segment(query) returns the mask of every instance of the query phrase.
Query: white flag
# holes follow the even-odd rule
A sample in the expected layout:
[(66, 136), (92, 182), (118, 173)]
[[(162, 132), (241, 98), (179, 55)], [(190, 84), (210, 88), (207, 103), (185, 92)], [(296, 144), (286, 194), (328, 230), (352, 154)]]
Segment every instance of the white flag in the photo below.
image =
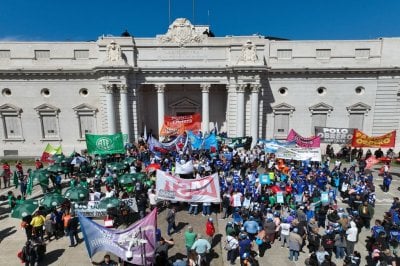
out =
[(179, 163), (181, 162), (176, 162), (176, 166), (175, 173), (178, 174), (189, 174), (193, 172), (194, 170), (193, 164), (191, 159), (189, 161), (183, 164)]

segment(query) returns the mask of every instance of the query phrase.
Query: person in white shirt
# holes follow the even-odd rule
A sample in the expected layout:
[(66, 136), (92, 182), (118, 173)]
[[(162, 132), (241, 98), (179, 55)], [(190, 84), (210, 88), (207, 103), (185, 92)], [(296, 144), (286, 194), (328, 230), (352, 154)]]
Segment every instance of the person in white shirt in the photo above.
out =
[(282, 249), (285, 245), (286, 242), (288, 246), (288, 244), (290, 231), (291, 226), (289, 222), (288, 224), (286, 219), (284, 219), (282, 223), (281, 222), (280, 227), (281, 245)]
[(150, 205), (150, 209), (153, 210), (156, 206), (157, 208), (157, 197), (154, 189), (152, 189), (148, 192), (148, 196)]
[(235, 208), (241, 208), (242, 206), (242, 202), (243, 196), (241, 192), (238, 192), (236, 190), (232, 196), (232, 207)]
[(353, 221), (350, 222), (350, 228), (346, 230), (347, 239), (346, 237), (347, 243), (347, 254), (353, 254), (354, 250), (354, 247), (357, 242), (358, 228), (356, 227), (356, 223)]

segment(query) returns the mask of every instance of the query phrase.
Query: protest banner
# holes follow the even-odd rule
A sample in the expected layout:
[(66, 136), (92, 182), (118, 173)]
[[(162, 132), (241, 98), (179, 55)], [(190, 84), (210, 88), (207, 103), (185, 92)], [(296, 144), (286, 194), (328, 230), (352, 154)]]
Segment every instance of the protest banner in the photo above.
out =
[(144, 218), (138, 221), (127, 228), (122, 230), (109, 229), (98, 224), (90, 220), (80, 213), (78, 213), (79, 220), (89, 257), (92, 258), (97, 253), (101, 251), (110, 252), (123, 260), (136, 265), (152, 265), (154, 261), (154, 252), (156, 244), (156, 223), (157, 209), (155, 209)]
[(105, 154), (110, 154), (125, 153), (125, 150), (123, 141), (123, 137), (122, 133), (116, 133), (118, 134), (106, 135), (98, 135), (86, 134), (86, 141), (87, 149), (89, 154), (96, 154), (100, 155)]
[(288, 135), (287, 140), (289, 142), (295, 141), (298, 146), (305, 148), (319, 148), (320, 146), (320, 137), (318, 136), (308, 137), (303, 137), (297, 133), (297, 132), (292, 129), (291, 129)]
[(394, 147), (395, 145), (396, 135), (396, 131), (393, 131), (383, 135), (374, 137), (369, 136), (357, 129), (355, 129), (353, 135), (352, 143), (352, 147), (357, 147), (357, 148), (361, 147), (380, 148), (387, 148)]
[(174, 136), (183, 134), (186, 130), (195, 131), (199, 131), (201, 128), (201, 114), (197, 113), (196, 113), (192, 115), (176, 116), (164, 116), (164, 123), (161, 129), (160, 134), (162, 136)]
[(157, 198), (167, 200), (189, 202), (213, 202), (217, 203), (221, 202), (219, 193), (220, 191), (219, 185), (218, 174), (216, 173), (210, 176), (198, 179), (182, 179), (178, 177), (173, 176), (161, 170), (157, 170), (156, 184), (156, 188)]
[[(80, 213), (85, 216), (88, 217), (102, 217), (107, 216), (107, 209), (103, 208), (99, 208), (99, 205), (100, 201), (89, 201), (86, 203), (77, 203), (77, 204), (73, 206), (73, 211), (75, 211), (75, 213)], [(137, 203), (135, 198), (129, 198), (127, 199), (122, 199), (121, 201), (125, 202), (126, 206), (127, 206), (133, 210), (131, 211), (138, 212)]]
[(268, 140), (259, 139), (258, 141), (260, 144), (260, 145), (264, 147), (264, 151), (267, 153), (275, 153), (279, 148), (286, 147), (294, 147), (296, 143), (294, 141), (292, 142), (282, 141), (278, 141), (274, 139)]
[(321, 152), (320, 148), (314, 148), (310, 149), (304, 148), (279, 148), (275, 154), (276, 158), (293, 160), (304, 161), (308, 160), (313, 161), (321, 162)]
[(353, 136), (354, 128), (344, 128), (322, 127), (315, 127), (315, 136), (316, 136), (320, 137), (321, 143), (338, 144), (351, 144), (351, 143)]

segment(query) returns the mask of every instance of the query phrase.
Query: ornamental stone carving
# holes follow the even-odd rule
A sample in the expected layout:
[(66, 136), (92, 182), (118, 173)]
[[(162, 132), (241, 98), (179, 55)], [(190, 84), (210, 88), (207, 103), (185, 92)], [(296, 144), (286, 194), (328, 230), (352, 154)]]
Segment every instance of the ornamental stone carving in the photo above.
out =
[(169, 26), (168, 31), (165, 35), (159, 37), (159, 40), (163, 43), (176, 43), (180, 46), (183, 46), (187, 44), (194, 43), (201, 43), (207, 36), (207, 35), (196, 32), (195, 28), (190, 21), (184, 18), (178, 18)]
[(118, 44), (113, 40), (112, 40), (110, 44), (107, 47), (107, 61), (110, 62), (119, 62), (123, 61), (122, 58), (122, 54), (120, 45)]
[(258, 58), (256, 49), (256, 45), (254, 44), (249, 40), (242, 46), (241, 54), (238, 61), (238, 64), (243, 63), (254, 63), (258, 61)]

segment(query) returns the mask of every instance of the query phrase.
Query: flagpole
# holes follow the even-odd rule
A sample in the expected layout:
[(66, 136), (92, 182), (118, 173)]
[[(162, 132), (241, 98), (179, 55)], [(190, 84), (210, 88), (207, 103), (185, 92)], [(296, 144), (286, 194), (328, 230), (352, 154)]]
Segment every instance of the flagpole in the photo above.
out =
[(169, 25), (171, 24), (171, 0), (168, 0), (168, 11)]
[[(141, 243), (141, 251), (142, 265), (148, 266), (147, 265), (146, 252), (145, 248), (144, 243)], [(143, 237), (142, 229), (140, 226), (139, 229), (140, 238), (142, 241)]]

